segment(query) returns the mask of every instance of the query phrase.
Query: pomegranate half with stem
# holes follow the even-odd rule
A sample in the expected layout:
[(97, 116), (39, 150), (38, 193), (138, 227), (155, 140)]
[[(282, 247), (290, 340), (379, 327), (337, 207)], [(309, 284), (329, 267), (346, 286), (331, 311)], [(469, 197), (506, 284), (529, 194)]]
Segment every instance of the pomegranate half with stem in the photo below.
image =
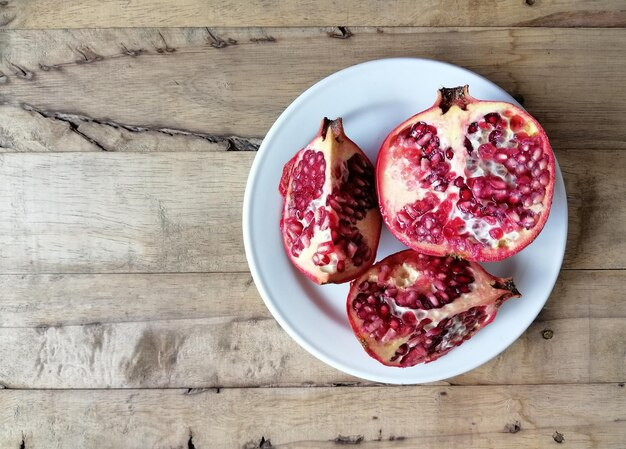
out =
[(296, 267), (317, 284), (346, 282), (355, 278), (374, 262), (380, 236), (382, 222), (375, 192), (374, 167), (359, 147), (345, 135), (341, 118), (334, 120), (324, 118), (318, 133), (314, 139), (285, 165), (280, 183), (279, 190), (285, 201), (280, 222), (284, 245), (288, 256)]
[(498, 278), (488, 273), (477, 263), (449, 256), (443, 257), (429, 256), (408, 249), (385, 258), (352, 282), (347, 301), (347, 312), (352, 329), (368, 354), (387, 366), (406, 367), (434, 361), (473, 336), (480, 329), (493, 321), (501, 304), (509, 298), (520, 296), (511, 279)]
[(477, 261), (498, 261), (517, 253), (533, 241), (541, 231), (548, 217), (552, 201), (555, 178), (555, 159), (547, 137), (539, 123), (524, 110), (509, 103), (477, 100), (469, 95), (468, 86), (440, 89), (437, 100), (431, 108), (410, 118), (395, 128), (383, 142), (377, 161), (377, 188), (383, 219), (393, 234), (407, 246), (423, 253), (441, 256), (451, 254)]

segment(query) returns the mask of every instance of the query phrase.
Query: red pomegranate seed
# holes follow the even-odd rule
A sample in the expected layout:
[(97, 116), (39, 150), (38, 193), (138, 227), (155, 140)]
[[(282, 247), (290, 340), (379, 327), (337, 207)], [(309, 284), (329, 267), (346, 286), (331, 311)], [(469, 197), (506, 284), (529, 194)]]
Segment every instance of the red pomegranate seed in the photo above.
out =
[(494, 145), (496, 145), (500, 143), (504, 140), (504, 138), (502, 130), (496, 129), (491, 132), (488, 137), (489, 142), (493, 144)]
[(502, 238), (504, 234), (503, 230), (500, 228), (494, 228), (489, 231), (489, 235), (494, 239), (498, 240)]
[(489, 178), (489, 183), (494, 189), (498, 189), (500, 190), (505, 189), (507, 188), (507, 184), (503, 179), (493, 176)]
[(468, 133), (472, 134), (477, 132), (478, 130), (478, 124), (475, 122), (474, 122), (470, 124), (468, 128)]
[(454, 155), (454, 154), (453, 150), (449, 148), (450, 149), (446, 150), (446, 158), (448, 159), (452, 159)]
[(469, 188), (465, 187), (462, 187), (459, 192), (459, 195), (460, 199), (466, 201), (471, 199), (472, 198), (472, 194)]
[(493, 125), (495, 125), (499, 122), (501, 118), (499, 114), (495, 112), (491, 113), (489, 113), (485, 115), (484, 120)]
[(479, 146), (478, 151), (479, 156), (484, 159), (488, 159), (492, 157), (495, 154), (496, 148), (493, 144), (489, 143), (486, 143)]
[(424, 147), (430, 140), (432, 136), (432, 134), (428, 132), (427, 132), (417, 139), (417, 145), (421, 147)]
[(524, 127), (525, 123), (524, 124), (524, 119), (518, 115), (514, 115), (511, 119), (510, 122), (510, 126), (513, 132), (518, 132)]

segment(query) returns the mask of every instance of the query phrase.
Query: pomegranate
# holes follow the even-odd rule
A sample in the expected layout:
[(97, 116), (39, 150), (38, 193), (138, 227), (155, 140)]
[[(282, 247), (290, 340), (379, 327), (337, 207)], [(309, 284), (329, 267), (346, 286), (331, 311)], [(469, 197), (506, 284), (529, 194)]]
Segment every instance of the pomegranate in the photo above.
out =
[(553, 195), (555, 175), (555, 160), (547, 137), (540, 124), (525, 111), (509, 103), (477, 100), (468, 95), (468, 86), (440, 90), (434, 106), (410, 118), (395, 128), (383, 142), (377, 161), (377, 188), (383, 219), (395, 236), (409, 247), (426, 254), (442, 256), (452, 254), (475, 261), (498, 261), (517, 253), (533, 241), (542, 229), (548, 217)]
[(287, 254), (295, 266), (317, 284), (345, 282), (355, 278), (373, 264), (379, 240), (382, 222), (375, 192), (374, 167), (357, 145), (345, 135), (341, 118), (334, 120), (324, 118), (317, 136), (285, 165), (278, 189), (285, 200), (280, 225)]
[(511, 279), (497, 278), (488, 273), (477, 263), (449, 256), (443, 257), (429, 256), (409, 249), (386, 257), (352, 282), (347, 301), (347, 310), (350, 323), (355, 334), (369, 355), (387, 366), (406, 367), (434, 361), (473, 336), (477, 331), (491, 322), (495, 317), (499, 307), (507, 299), (520, 296)]

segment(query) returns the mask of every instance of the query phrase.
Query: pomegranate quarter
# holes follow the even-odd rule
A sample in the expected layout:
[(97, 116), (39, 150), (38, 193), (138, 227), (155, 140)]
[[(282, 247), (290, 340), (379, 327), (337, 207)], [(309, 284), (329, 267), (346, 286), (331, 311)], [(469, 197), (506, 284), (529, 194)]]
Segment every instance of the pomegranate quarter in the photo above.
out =
[(395, 128), (384, 141), (378, 157), (376, 170), (378, 195), (383, 219), (395, 237), (411, 248), (426, 254), (442, 256), (451, 254), (475, 261), (498, 261), (516, 254), (533, 241), (541, 231), (548, 217), (552, 201), (555, 177), (555, 160), (547, 137), (540, 124), (525, 111), (509, 103), (477, 100), (468, 95), (468, 86), (440, 89), (436, 103), (431, 108), (412, 117)]
[(434, 361), (473, 336), (477, 331), (491, 322), (495, 317), (499, 307), (507, 299), (520, 296), (511, 279), (497, 278), (485, 271), (479, 264), (451, 257), (438, 257), (421, 254), (411, 250), (406, 250), (387, 257), (352, 282), (347, 301), (347, 312), (352, 329), (368, 354), (387, 366), (406, 367)]
[(294, 265), (309, 278), (318, 284), (346, 282), (355, 278), (374, 262), (380, 236), (382, 221), (377, 202), (374, 180), (374, 167), (357, 145), (345, 135), (341, 118), (334, 120), (324, 118), (317, 136), (285, 165), (279, 187), (280, 194), (285, 198), (280, 225), (284, 245), (288, 256)]

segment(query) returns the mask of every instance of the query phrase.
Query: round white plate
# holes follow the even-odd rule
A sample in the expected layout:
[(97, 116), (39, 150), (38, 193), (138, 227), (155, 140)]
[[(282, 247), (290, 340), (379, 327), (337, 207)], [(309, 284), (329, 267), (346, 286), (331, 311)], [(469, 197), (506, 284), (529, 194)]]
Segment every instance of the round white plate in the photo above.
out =
[[(509, 346), (526, 330), (544, 305), (554, 285), (563, 260), (567, 231), (567, 206), (564, 185), (558, 164), (553, 204), (549, 218), (540, 236), (522, 252), (502, 262), (485, 264), (488, 271), (501, 276), (512, 276), (523, 297), (506, 301), (493, 322), (477, 333), (474, 337), (435, 362), (407, 368), (386, 367), (367, 355), (353, 334), (346, 316), (346, 298), (350, 284), (318, 286), (304, 277), (291, 264), (284, 250), (279, 228), (282, 198), (277, 191), (283, 165), (313, 138), (323, 117), (342, 117), (346, 134), (357, 143), (374, 163), (382, 141), (395, 126), (410, 116), (431, 106), (439, 88), (469, 84), (471, 93), (475, 98), (506, 101), (517, 104), (513, 98), (492, 82), (466, 69), (437, 61), (405, 58), (370, 61), (342, 70), (322, 80), (300, 95), (278, 118), (264, 139), (252, 166), (245, 192), (243, 215), (244, 244), (249, 265), (257, 288), (271, 313), (292, 338), (317, 358), (338, 369), (355, 376), (374, 381), (399, 384), (431, 382), (462, 374), (490, 360)], [(384, 227), (376, 260), (405, 248)]]

